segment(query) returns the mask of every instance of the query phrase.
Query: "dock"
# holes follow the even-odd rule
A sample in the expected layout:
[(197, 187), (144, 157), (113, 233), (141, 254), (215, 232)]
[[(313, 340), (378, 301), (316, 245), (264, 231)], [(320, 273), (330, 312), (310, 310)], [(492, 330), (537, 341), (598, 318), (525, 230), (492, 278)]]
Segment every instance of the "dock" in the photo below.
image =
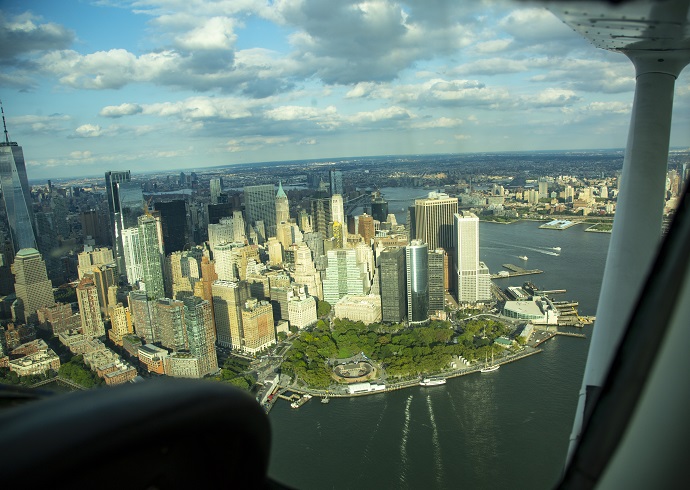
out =
[(492, 274), (490, 279), (498, 279), (512, 277), (528, 275), (539, 274), (544, 272), (538, 269), (525, 269), (521, 267), (517, 266), (513, 264), (503, 264), (502, 267), (510, 272), (506, 274)]

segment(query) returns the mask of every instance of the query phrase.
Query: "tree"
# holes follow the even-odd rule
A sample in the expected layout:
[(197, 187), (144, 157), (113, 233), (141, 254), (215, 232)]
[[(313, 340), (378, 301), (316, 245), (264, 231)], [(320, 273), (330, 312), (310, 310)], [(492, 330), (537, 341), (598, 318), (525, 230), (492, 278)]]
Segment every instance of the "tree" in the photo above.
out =
[(327, 301), (323, 300), (322, 300), (318, 302), (317, 311), (317, 315), (320, 317), (324, 317), (328, 315), (329, 314), (331, 310), (331, 306)]

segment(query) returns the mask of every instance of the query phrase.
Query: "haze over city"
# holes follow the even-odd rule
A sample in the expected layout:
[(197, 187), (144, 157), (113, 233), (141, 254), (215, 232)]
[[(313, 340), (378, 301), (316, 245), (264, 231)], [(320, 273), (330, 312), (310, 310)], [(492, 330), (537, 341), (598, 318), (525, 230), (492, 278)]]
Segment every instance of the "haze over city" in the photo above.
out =
[[(148, 170), (179, 169), (251, 162), (372, 155), (601, 148), (625, 147), (634, 87), (633, 66), (623, 55), (596, 49), (545, 9), (524, 3), (489, 1), (467, 3), (451, 2), (428, 10), (427, 2), (405, 1), (338, 2), (306, 1), (181, 2), (165, 0), (126, 2), (22, 2), (5, 1), (0, 15), (3, 72), (0, 76), (0, 96), (4, 104), (10, 138), (24, 146), (29, 179), (100, 175), (105, 171), (144, 168)], [(683, 138), (690, 130), (690, 86), (686, 74), (677, 81), (671, 147), (688, 144)]]

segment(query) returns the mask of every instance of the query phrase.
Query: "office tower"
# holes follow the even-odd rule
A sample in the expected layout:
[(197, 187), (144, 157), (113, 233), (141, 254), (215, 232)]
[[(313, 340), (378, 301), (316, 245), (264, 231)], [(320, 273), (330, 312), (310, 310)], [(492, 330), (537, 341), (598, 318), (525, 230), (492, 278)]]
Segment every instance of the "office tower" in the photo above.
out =
[(330, 195), (332, 196), (336, 194), (342, 195), (344, 191), (343, 188), (342, 171), (336, 170), (329, 170), (330, 190)]
[(48, 275), (52, 282), (58, 285), (64, 283), (64, 275), (62, 265), (60, 258), (56, 253), (59, 247), (58, 237), (55, 230), (54, 215), (52, 212), (45, 212), (41, 211), (34, 214), (36, 229), (36, 238), (39, 251), (44, 258), (46, 265)]
[(383, 199), (380, 194), (373, 198), (371, 204), (372, 213), (373, 219), (383, 223), (387, 220), (388, 212), (388, 202)]
[(406, 231), (407, 229), (409, 239), (413, 239), (416, 235), (416, 215), (415, 206), (409, 206), (406, 213)]
[(82, 227), (82, 237), (91, 236), (95, 241), (98, 246), (110, 245), (112, 237), (110, 235), (107, 223), (108, 223), (108, 218), (107, 213), (95, 209), (91, 209), (80, 213), (80, 220)]
[(259, 301), (254, 298), (247, 299), (242, 308), (242, 350), (249, 353), (256, 353), (276, 343), (273, 316), (273, 310), (271, 304), (265, 301)]
[(146, 343), (152, 343), (160, 340), (155, 337), (156, 332), (154, 327), (155, 321), (155, 301), (149, 301), (145, 291), (131, 291), (128, 296), (128, 300), (131, 318), (135, 331), (136, 335), (142, 338)]
[(160, 241), (160, 221), (149, 214), (138, 217), (139, 241), (141, 252), (142, 270), (147, 296), (149, 300), (155, 300), (164, 297), (164, 284), (162, 254), (162, 249)]
[(365, 213), (359, 216), (358, 225), (358, 232), (360, 236), (362, 236), (365, 244), (370, 245), (371, 241), (375, 235), (375, 230), (374, 221), (373, 217)]
[(453, 249), (453, 243), (454, 239), (453, 230), (453, 216), (458, 210), (458, 199), (449, 197), (446, 193), (430, 192), (427, 198), (419, 199), (415, 200), (415, 235), (411, 237), (422, 241), (427, 244), (430, 250), (434, 250), (438, 248), (442, 248), (447, 251)]
[(217, 341), (219, 345), (237, 350), (242, 349), (242, 308), (245, 302), (250, 297), (249, 286), (246, 281), (238, 281), (240, 282), (218, 280), (213, 283), (212, 288), (213, 305), (215, 320)]
[(189, 237), (189, 228), (187, 208), (185, 200), (180, 199), (166, 202), (159, 202), (155, 203), (155, 209), (160, 213), (162, 233), (163, 233), (164, 252), (166, 256), (174, 252), (184, 250), (186, 245), (190, 242)]
[(210, 199), (212, 204), (219, 204), (219, 197), (221, 193), (221, 180), (218, 178), (212, 178), (209, 183), (210, 187)]
[(424, 323), (429, 319), (429, 296), (428, 273), (428, 245), (420, 240), (413, 240), (406, 249), (407, 316), (409, 324)]
[(329, 237), (329, 223), (332, 222), (331, 211), (331, 202), (330, 198), (312, 198), (310, 201), (311, 227), (314, 232), (318, 232), (322, 234), (322, 237)]
[(172, 253), (166, 259), (166, 292), (172, 299), (181, 299), (178, 295), (184, 296), (193, 294), (195, 285), (201, 278), (201, 262), (202, 252), (200, 247), (185, 251)]
[(0, 187), (2, 191), (2, 201), (9, 226), (10, 239), (15, 254), (22, 249), (36, 249), (37, 245), (31, 198), (22, 147), (15, 142), (10, 142), (5, 123), (4, 110), (2, 114), (5, 137), (5, 141), (0, 143)]
[(276, 229), (275, 225), (276, 221), (276, 203), (275, 188), (272, 184), (266, 185), (244, 186), (244, 195), (246, 218), (247, 224), (256, 228), (259, 221), (263, 222), (265, 231), (264, 235), (257, 237), (260, 243), (265, 242), (269, 236), (275, 236)]
[(219, 203), (217, 204), (209, 204), (206, 206), (207, 216), (207, 220), (208, 224), (215, 224), (219, 222), (221, 218), (228, 217), (232, 217), (234, 206), (230, 203)]
[(123, 337), (133, 333), (133, 328), (129, 310), (129, 308), (122, 305), (122, 303), (118, 303), (109, 307), (109, 315), (111, 324), (111, 328), (108, 332), (108, 336), (116, 345), (121, 346), (123, 345)]
[(383, 322), (400, 323), (405, 319), (407, 309), (406, 300), (407, 299), (406, 286), (405, 249), (402, 247), (397, 248), (384, 248), (379, 255), (379, 265), (380, 291)]
[(447, 262), (445, 251), (442, 249), (437, 249), (428, 251), (428, 276), (429, 298), (429, 305), (428, 307), (430, 315), (440, 311), (444, 311), (445, 305), (445, 286), (446, 282), (445, 273), (445, 266)]
[(539, 178), (538, 183), (538, 198), (540, 199), (544, 198), (548, 198), (548, 183), (545, 178)]
[(161, 345), (174, 351), (186, 350), (188, 348), (187, 333), (184, 316), (184, 302), (167, 298), (160, 298), (155, 303), (155, 313), (154, 334), (156, 339), (160, 341)]
[(15, 275), (14, 287), (17, 298), (17, 307), (16, 312), (17, 320), (23, 322), (32, 322), (36, 320), (36, 311), (40, 308), (53, 306), (55, 302), (51, 283), (47, 276), (46, 265), (38, 251), (32, 248), (27, 248), (17, 251), (10, 271)]
[(283, 222), (288, 222), (290, 218), (289, 215), (289, 203), (288, 198), (282, 187), (282, 182), (279, 181), (278, 191), (275, 197), (276, 217), (276, 226)]
[(210, 261), (208, 257), (204, 256), (201, 259), (201, 281), (203, 294), (200, 297), (205, 300), (212, 301), (212, 284), (219, 278), (215, 270), (215, 261)]
[(487, 301), (491, 299), (490, 284), (490, 278), (488, 269), (484, 263), (479, 261), (479, 220), (475, 214), (463, 211), (454, 215), (455, 226), (456, 246), (455, 273), (457, 277), (457, 297), (458, 303), (475, 303), (479, 301)]
[(243, 244), (231, 243), (223, 243), (215, 247), (214, 255), (215, 269), (218, 279), (229, 281), (235, 281), (239, 277), (238, 272), (238, 266), (236, 263), (236, 258), (233, 252), (236, 248), (243, 247)]
[(180, 174), (178, 182), (179, 186), (182, 187), (186, 186), (187, 182), (187, 180), (184, 172), (180, 172)]
[(299, 284), (304, 286), (307, 294), (316, 297), (321, 301), (323, 298), (322, 284), (320, 274), (316, 269), (313, 261), (311, 251), (305, 243), (301, 243), (298, 247), (295, 253), (295, 269), (293, 277), (295, 283)]
[(274, 266), (279, 265), (283, 263), (283, 246), (279, 240), (274, 237), (270, 237), (266, 243), (265, 249), (267, 249), (269, 258), (269, 265)]
[(331, 220), (333, 224), (333, 232), (332, 236), (336, 238), (336, 248), (344, 248), (347, 240), (346, 218), (344, 212), (344, 204), (342, 194), (334, 194), (331, 198)]
[(324, 300), (333, 305), (341, 298), (347, 294), (359, 295), (366, 294), (364, 275), (361, 266), (357, 262), (356, 251), (352, 249), (339, 249), (327, 251), (328, 264), (326, 270), (326, 277), (323, 281), (323, 292)]
[(183, 298), (184, 308), (184, 315), (189, 352), (199, 359), (199, 373), (202, 377), (218, 371), (217, 357), (215, 347), (216, 336), (213, 322), (212, 309), (210, 302), (197, 297), (192, 296)]
[(110, 287), (117, 285), (118, 280), (117, 268), (114, 263), (109, 264), (100, 264), (92, 266), (92, 273), (93, 281), (97, 290), (101, 314), (106, 314), (109, 303), (108, 293)]
[(143, 272), (143, 266), (142, 251), (140, 243), (140, 235), (139, 228), (130, 228), (123, 230), (122, 235), (123, 255), (125, 266), (125, 272), (128, 283), (132, 285), (136, 284), (144, 279)]
[(97, 288), (92, 278), (86, 275), (78, 284), (76, 291), (81, 321), (82, 332), (85, 338), (89, 339), (105, 335), (105, 330), (101, 314)]
[(288, 318), (290, 326), (302, 329), (317, 322), (317, 306), (315, 298), (309, 295), (303, 286), (299, 286), (292, 288), (288, 295)]
[[(132, 185), (131, 178), (129, 170), (122, 172), (109, 171), (105, 173), (105, 190), (108, 201), (108, 207), (110, 223), (110, 231), (112, 239), (113, 249), (113, 253), (120, 275), (125, 274), (126, 269), (122, 239), (122, 233), (125, 228), (130, 228), (136, 226), (136, 210), (131, 207), (138, 207), (142, 211), (144, 200), (140, 185), (138, 189), (139, 198), (137, 201), (137, 187)], [(122, 199), (129, 208), (130, 209), (122, 210)], [(122, 214), (126, 214), (128, 226), (125, 226), (125, 220)], [(120, 192), (125, 194), (121, 200)], [(132, 225), (132, 217), (135, 221)]]

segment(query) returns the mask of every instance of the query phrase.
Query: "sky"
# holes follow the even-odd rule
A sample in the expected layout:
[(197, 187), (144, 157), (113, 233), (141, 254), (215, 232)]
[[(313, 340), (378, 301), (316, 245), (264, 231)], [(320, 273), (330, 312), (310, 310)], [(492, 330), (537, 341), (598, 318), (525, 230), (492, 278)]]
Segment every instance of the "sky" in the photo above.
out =
[[(625, 147), (634, 91), (634, 68), (624, 55), (595, 48), (540, 5), (498, 0), (463, 2), (451, 0), (368, 1), (332, 0), (173, 0), (99, 1), (3, 0), (0, 4), (0, 92), (11, 140), (23, 146), (29, 179), (102, 175), (106, 170), (161, 171), (257, 162), (383, 155), (620, 148)], [(688, 148), (690, 131), (690, 81), (686, 70), (677, 80), (671, 146)]]

